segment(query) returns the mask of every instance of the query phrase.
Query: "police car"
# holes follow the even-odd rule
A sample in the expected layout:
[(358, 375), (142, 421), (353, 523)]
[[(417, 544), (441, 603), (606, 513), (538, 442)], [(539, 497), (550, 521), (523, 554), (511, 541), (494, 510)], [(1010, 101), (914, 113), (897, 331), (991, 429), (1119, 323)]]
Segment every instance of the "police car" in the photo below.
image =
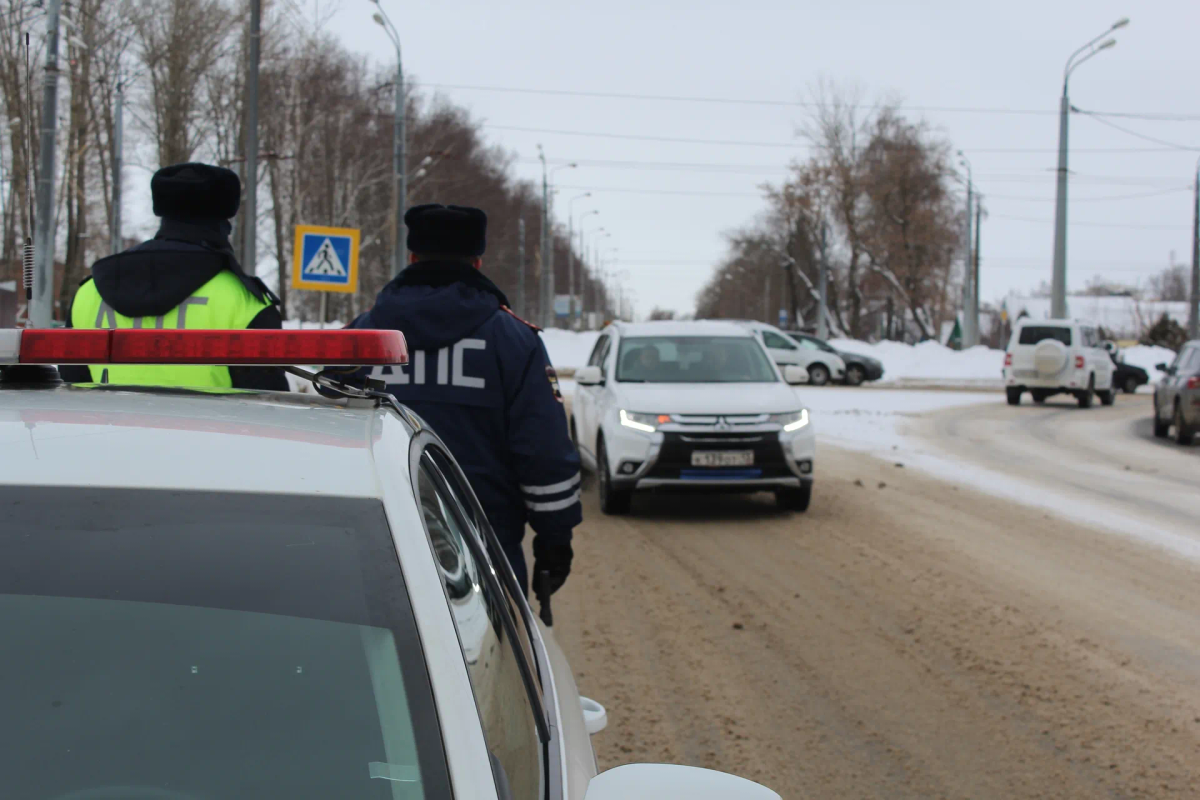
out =
[(0, 753), (0, 797), (60, 800), (168, 800), (294, 798), (588, 798), (779, 798), (757, 783), (705, 770), (665, 765), (626, 765), (598, 775), (589, 735), (605, 727), (605, 710), (579, 694), (565, 656), (519, 592), (473, 493), (437, 435), (388, 395), (313, 375), (328, 396), (59, 384), (55, 364), (397, 364), (406, 361), (404, 339), (394, 331), (1, 330), (0, 340), (0, 615), (0, 674), (9, 739)]

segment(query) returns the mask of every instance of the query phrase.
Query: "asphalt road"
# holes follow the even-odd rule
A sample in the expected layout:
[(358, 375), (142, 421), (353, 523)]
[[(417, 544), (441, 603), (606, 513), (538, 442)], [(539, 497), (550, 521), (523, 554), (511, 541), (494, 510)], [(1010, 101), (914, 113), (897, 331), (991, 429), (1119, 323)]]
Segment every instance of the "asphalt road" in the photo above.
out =
[[(768, 496), (639, 497), (629, 517), (601, 516), (592, 488), (585, 493), (585, 523), (576, 532), (576, 571), (556, 600), (556, 634), (573, 662), (581, 691), (607, 705), (611, 725), (594, 739), (602, 769), (631, 761), (672, 761), (734, 772), (770, 785), (786, 798), (1197, 798), (1200, 790), (1200, 568), (1158, 549), (873, 458), (823, 447), (813, 505), (808, 514), (779, 513)], [(1134, 398), (1123, 398), (1115, 409), (990, 408), (941, 414), (930, 435), (983, 461), (1078, 493), (1089, 502), (1105, 503), (1108, 488), (1124, 490), (1123, 510), (1152, 498), (1151, 515), (1174, 523), (1195, 508), (1193, 497), (1200, 471), (1196, 452), (1176, 452), (1142, 437)], [(1085, 459), (1085, 479), (1036, 451), (1044, 446)], [(1112, 442), (1092, 442), (1086, 434), (1091, 424), (1126, 432)]]

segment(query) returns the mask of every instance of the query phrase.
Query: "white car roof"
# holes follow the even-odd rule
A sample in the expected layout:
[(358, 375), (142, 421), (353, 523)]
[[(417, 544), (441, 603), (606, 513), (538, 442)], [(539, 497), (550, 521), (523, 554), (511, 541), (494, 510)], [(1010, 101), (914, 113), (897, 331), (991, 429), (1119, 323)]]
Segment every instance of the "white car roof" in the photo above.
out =
[(0, 485), (41, 485), (252, 492), (380, 497), (372, 450), (384, 430), (412, 432), (407, 426), (383, 426), (381, 416), (392, 412), (372, 406), (358, 408), (312, 395), (261, 393), (214, 393), (65, 386), (52, 389), (4, 389), (0, 393)]
[(663, 320), (638, 323), (623, 323), (619, 327), (621, 337), (638, 336), (712, 336), (751, 337), (750, 332), (742, 325), (735, 322), (718, 320), (680, 321)]

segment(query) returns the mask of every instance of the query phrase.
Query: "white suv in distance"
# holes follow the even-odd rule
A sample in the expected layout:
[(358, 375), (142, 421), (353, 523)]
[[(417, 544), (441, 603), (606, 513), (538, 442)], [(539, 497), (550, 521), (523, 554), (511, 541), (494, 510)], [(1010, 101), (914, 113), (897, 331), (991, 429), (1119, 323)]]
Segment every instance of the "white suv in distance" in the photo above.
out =
[(782, 330), (772, 325), (755, 321), (744, 321), (740, 323), (749, 329), (761, 341), (775, 363), (782, 366), (793, 365), (801, 367), (807, 371), (810, 385), (824, 386), (832, 382), (842, 383), (846, 373), (846, 365), (841, 356), (829, 349), (822, 349), (812, 342), (794, 339)]
[(1090, 408), (1094, 394), (1105, 405), (1112, 405), (1117, 395), (1113, 380), (1115, 367), (1096, 328), (1087, 322), (1064, 320), (1037, 320), (1023, 318), (1015, 325), (1006, 353), (1003, 371), (1008, 405), (1019, 405), (1024, 392), (1029, 391), (1035, 403), (1043, 403), (1048, 397), (1058, 394), (1070, 394), (1076, 397), (1080, 408)]
[(586, 367), (576, 370), (571, 426), (584, 465), (597, 473), (602, 511), (609, 514), (627, 513), (634, 491), (773, 491), (782, 508), (801, 511), (808, 509), (813, 485), (815, 438), (809, 412), (790, 385), (806, 383), (807, 374), (800, 367), (777, 368), (753, 334), (740, 324), (722, 321), (614, 324), (601, 333)]

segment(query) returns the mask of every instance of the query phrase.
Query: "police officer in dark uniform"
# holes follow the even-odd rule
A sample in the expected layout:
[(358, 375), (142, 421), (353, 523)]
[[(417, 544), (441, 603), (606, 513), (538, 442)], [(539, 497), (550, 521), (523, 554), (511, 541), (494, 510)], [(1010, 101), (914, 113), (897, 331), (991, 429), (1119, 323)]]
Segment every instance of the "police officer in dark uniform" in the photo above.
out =
[[(75, 328), (280, 329), (282, 324), (278, 298), (257, 278), (244, 273), (235, 256), (228, 236), (240, 203), (241, 183), (232, 170), (200, 163), (185, 163), (158, 169), (151, 181), (153, 210), (163, 221), (154, 239), (96, 262), (74, 299), (67, 325)], [(66, 381), (272, 390), (287, 391), (289, 386), (281, 368), (180, 365), (114, 365), (103, 367), (61, 367), (60, 372)]]
[(475, 208), (432, 204), (413, 207), (405, 215), (411, 264), (381, 290), (373, 308), (350, 324), (353, 328), (401, 330), (410, 348), (409, 363), (402, 367), (377, 367), (372, 374), (386, 383), (388, 390), (430, 424), (446, 444), (468, 478), (524, 591), (530, 590), (522, 545), (526, 522), (534, 529), (534, 593), (545, 599), (565, 583), (572, 563), (571, 530), (581, 522), (579, 458), (570, 437), (557, 379), (536, 327), (514, 316), (504, 293), (480, 271), (486, 240), (486, 214)]

